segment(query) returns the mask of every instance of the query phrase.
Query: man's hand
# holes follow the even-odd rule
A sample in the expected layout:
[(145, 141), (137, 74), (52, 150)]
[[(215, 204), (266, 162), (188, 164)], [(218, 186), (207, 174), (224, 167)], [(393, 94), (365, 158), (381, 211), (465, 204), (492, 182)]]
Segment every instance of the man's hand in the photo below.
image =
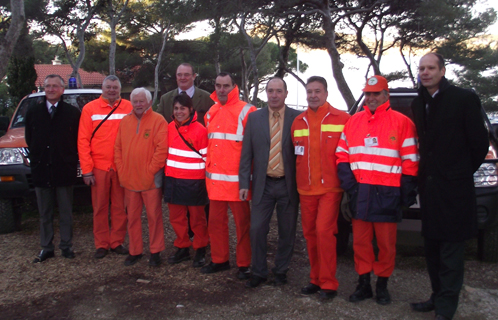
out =
[(247, 189), (240, 189), (239, 192), (239, 196), (240, 200), (245, 201), (247, 200), (248, 196), (248, 194), (249, 190)]
[(95, 178), (92, 172), (85, 174), (83, 174), (83, 180), (85, 184), (90, 186), (95, 185)]

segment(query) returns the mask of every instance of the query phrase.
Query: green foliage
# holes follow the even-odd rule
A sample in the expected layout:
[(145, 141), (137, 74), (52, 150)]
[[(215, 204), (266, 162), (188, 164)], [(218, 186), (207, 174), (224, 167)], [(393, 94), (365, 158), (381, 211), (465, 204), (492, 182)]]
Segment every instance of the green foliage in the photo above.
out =
[(12, 56), (9, 63), (7, 74), (8, 92), (11, 98), (12, 106), (16, 106), (24, 96), (32, 92), (37, 90), (35, 83), (37, 76), (36, 71), (34, 67), (34, 63), (35, 59), (31, 56), (19, 58)]

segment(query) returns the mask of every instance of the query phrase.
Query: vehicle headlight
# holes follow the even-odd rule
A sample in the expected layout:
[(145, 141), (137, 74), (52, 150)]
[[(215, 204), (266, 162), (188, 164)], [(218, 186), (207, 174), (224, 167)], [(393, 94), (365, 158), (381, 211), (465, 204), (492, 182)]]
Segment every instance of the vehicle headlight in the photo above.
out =
[(0, 165), (6, 165), (23, 164), (24, 160), (22, 152), (19, 148), (4, 148), (0, 149)]
[(498, 185), (497, 168), (495, 164), (489, 163), (483, 163), (479, 168), (474, 174), (474, 181), (475, 187), (487, 187), (496, 186)]

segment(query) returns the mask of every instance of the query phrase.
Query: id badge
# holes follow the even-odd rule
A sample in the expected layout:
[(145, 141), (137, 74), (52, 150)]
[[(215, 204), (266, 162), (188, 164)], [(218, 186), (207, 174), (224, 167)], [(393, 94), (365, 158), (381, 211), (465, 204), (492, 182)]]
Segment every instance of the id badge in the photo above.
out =
[(295, 155), (304, 155), (304, 146), (295, 146)]
[(369, 137), (364, 139), (366, 148), (367, 147), (377, 147), (378, 145), (378, 138), (376, 137)]

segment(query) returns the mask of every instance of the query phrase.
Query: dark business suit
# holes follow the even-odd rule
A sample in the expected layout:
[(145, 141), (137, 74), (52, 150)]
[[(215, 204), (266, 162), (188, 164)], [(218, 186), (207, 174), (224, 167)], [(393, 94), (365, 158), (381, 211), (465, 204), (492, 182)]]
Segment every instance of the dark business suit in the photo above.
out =
[[(194, 93), (192, 97), (193, 107), (197, 114), (197, 121), (204, 125), (204, 115), (210, 108), (214, 103), (214, 101), (210, 97), (209, 93), (195, 86)], [(173, 100), (175, 96), (179, 94), (179, 88), (172, 90), (161, 96), (160, 101), (157, 112), (164, 116), (168, 123), (172, 122), (173, 108)]]
[(250, 234), (252, 254), (252, 274), (267, 279), (268, 273), (266, 260), (267, 248), (267, 235), (269, 231), (269, 224), (276, 204), (279, 236), (277, 252), (275, 258), (275, 266), (272, 270), (274, 274), (285, 274), (289, 268), (294, 244), (299, 201), (296, 183), (296, 174), (294, 149), (291, 138), (291, 126), (294, 120), (301, 112), (290, 108), (286, 106), (281, 139), (285, 178), (279, 179), (271, 179), (267, 177), (267, 171), (269, 159), (270, 139), (269, 109), (266, 107), (250, 114), (245, 128), (239, 172), (239, 189), (249, 189), (252, 164), (252, 201)]

